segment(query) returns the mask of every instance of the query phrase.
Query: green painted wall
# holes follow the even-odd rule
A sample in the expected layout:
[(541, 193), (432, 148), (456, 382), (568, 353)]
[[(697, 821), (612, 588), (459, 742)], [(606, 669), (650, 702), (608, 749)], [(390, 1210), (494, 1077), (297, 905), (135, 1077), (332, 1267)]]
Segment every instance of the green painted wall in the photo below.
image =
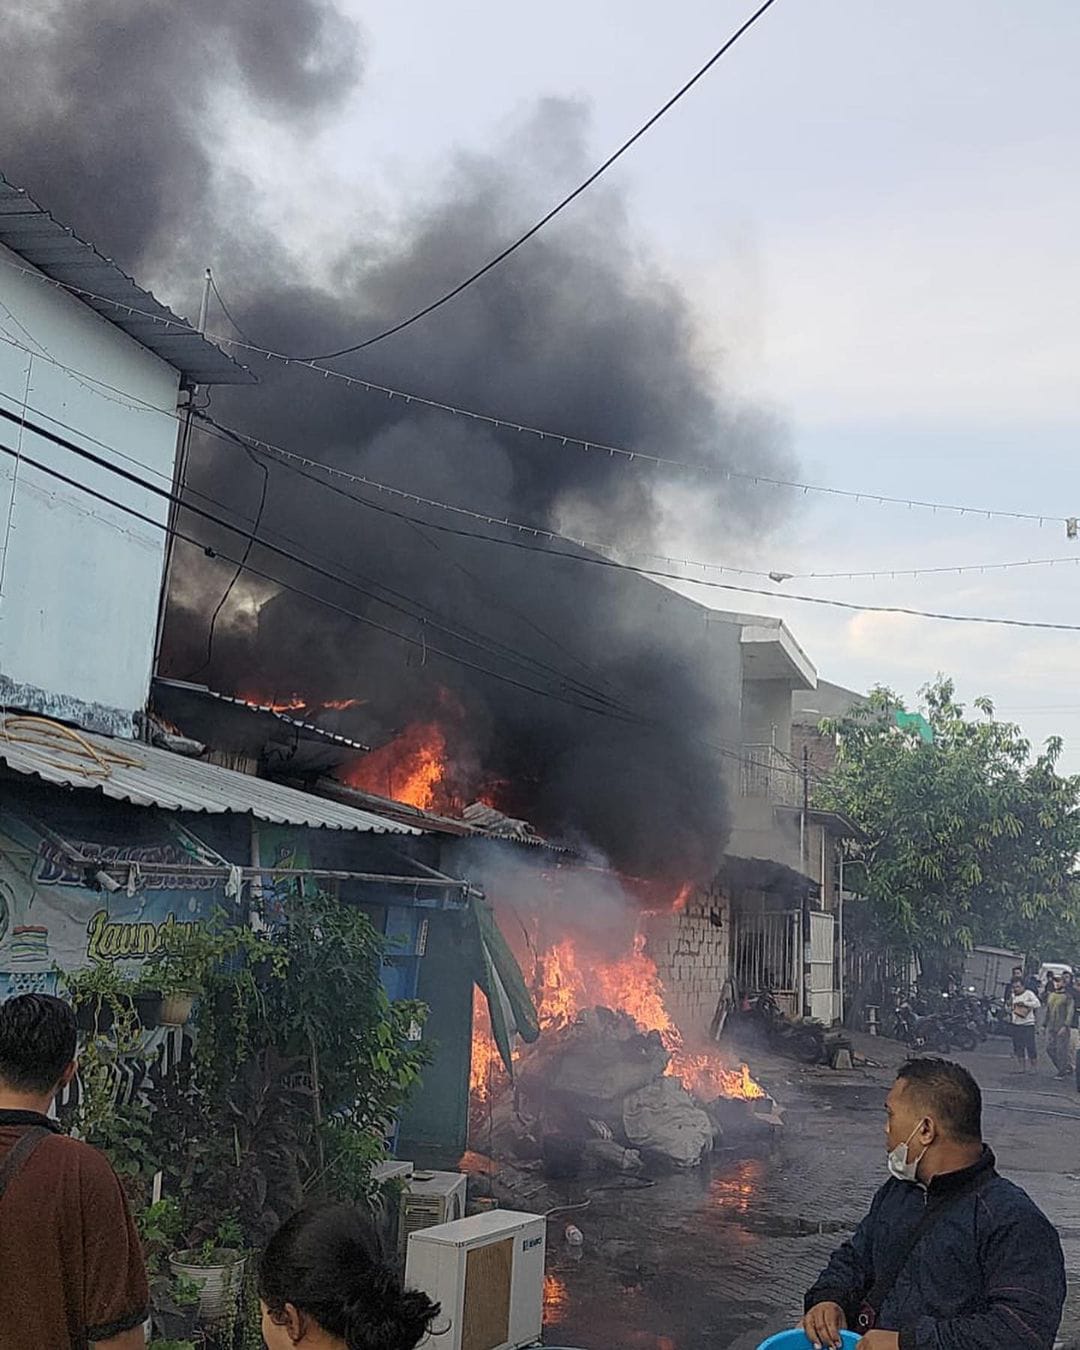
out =
[(473, 983), (469, 950), (462, 934), (462, 916), (455, 913), (435, 913), (431, 918), (426, 953), (421, 962), (418, 996), (431, 1007), (424, 1035), (435, 1054), (421, 1085), (402, 1112), (397, 1156), (433, 1164), (454, 1165), (466, 1147), (468, 1123), (468, 1087), (470, 1063)]

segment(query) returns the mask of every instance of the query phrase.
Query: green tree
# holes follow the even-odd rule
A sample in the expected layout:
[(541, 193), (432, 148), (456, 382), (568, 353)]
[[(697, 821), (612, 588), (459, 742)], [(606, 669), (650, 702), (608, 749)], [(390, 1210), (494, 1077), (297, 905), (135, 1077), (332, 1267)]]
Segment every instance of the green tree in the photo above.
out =
[(825, 725), (840, 737), (837, 769), (815, 790), (815, 805), (842, 812), (857, 823), (869, 837), (846, 870), (850, 886), (868, 898), (880, 936), (890, 944), (920, 953), (925, 969), (980, 942), (1056, 954), (1080, 942), (1080, 886), (1075, 864), (1080, 846), (1080, 778), (1057, 773), (1062, 741), (1052, 737), (1036, 755), (1015, 724), (995, 720), (990, 699), (976, 699), (972, 717), (956, 700), (953, 682), (941, 676), (921, 692), (922, 710), (934, 734), (929, 744), (916, 726), (895, 715), (908, 711), (894, 692), (878, 687), (865, 707)]

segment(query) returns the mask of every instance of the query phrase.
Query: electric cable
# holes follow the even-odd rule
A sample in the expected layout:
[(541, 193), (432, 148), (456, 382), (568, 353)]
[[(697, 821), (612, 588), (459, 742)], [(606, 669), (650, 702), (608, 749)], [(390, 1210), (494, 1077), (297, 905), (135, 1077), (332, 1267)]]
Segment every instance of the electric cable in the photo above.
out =
[[(200, 666), (186, 677), (189, 681), (195, 679), (212, 665), (213, 647), (218, 618), (240, 578), (248, 561), (258, 533), (267, 499), (270, 476), (270, 472), (267, 466), (259, 461), (255, 454), (249, 450), (249, 457), (256, 467), (261, 470), (263, 477), (259, 500), (252, 527), (252, 532), (245, 545), (242, 556), (236, 567), (211, 616), (208, 627), (205, 659)], [(183, 489), (179, 495), (183, 496)]]
[[(315, 365), (280, 353), (221, 335), (201, 334), (186, 321), (170, 320), (59, 281), (0, 257), (0, 263), (39, 281), (84, 298), (97, 300), (134, 317), (143, 317), (202, 340), (243, 348), (265, 358), (319, 373), (325, 379), (332, 379), (378, 394), (504, 430), (603, 455), (629, 463), (636, 461), (652, 466), (683, 470), (711, 477), (809, 494), (813, 493), (857, 501), (968, 516), (1025, 521), (1044, 525), (1049, 522), (1065, 525), (1069, 532), (1075, 531), (1077, 518), (1064, 516), (1055, 511), (1027, 512), (924, 499), (906, 498), (865, 489), (847, 489), (665, 457), (560, 432), (535, 427), (511, 418), (494, 416)], [(30, 352), (6, 335), (0, 339)], [(86, 376), (105, 389), (111, 387), (94, 377)], [(79, 374), (71, 367), (53, 362), (74, 374)], [(129, 399), (122, 390), (112, 391)]]
[[(1080, 631), (1080, 625), (992, 616), (961, 615), (902, 606), (861, 604), (828, 597), (810, 596), (792, 592), (782, 592), (687, 576), (664, 570), (638, 567), (612, 559), (587, 553), (573, 553), (528, 543), (520, 539), (498, 539), (491, 536), (414, 517), (353, 495), (325, 483), (328, 488), (367, 508), (415, 523), (422, 528), (547, 556), (564, 558), (584, 564), (637, 574), (656, 579), (671, 580), (715, 589), (838, 608), (858, 612), (898, 614), (961, 623), (987, 624), (1058, 631)], [(310, 476), (297, 469), (303, 478)]]
[(242, 340), (250, 343), (250, 338), (246, 331), (237, 323), (221, 294), (211, 269), (208, 269), (208, 276), (211, 289), (218, 302), (224, 316)]
[[(454, 653), (426, 644), (421, 640), (310, 590), (260, 569), (248, 562), (244, 569), (255, 577), (342, 615), (477, 673), (513, 687), (568, 705), (580, 711), (656, 731), (670, 731), (669, 727), (659, 720), (575, 700), (548, 688), (538, 687), (486, 667)], [(52, 478), (88, 496), (123, 512), (151, 527), (191, 545), (205, 554), (235, 564), (239, 559), (102, 492), (22, 452), (22, 462)], [(755, 763), (733, 748), (699, 739), (699, 743), (711, 752), (745, 765)], [(156, 489), (106, 461), (100, 461), (101, 466), (162, 496), (172, 495)], [(14, 458), (19, 452), (0, 441), (0, 452)], [(773, 771), (801, 777), (799, 771), (776, 766)], [(99, 458), (73, 448), (92, 460)], [(242, 535), (243, 531), (227, 526)], [(311, 565), (297, 559), (304, 566)]]
[[(448, 628), (442, 629), (451, 635), (470, 641), (490, 655), (499, 655), (523, 665), (533, 665), (537, 672), (547, 672), (570, 687), (575, 688), (585, 697), (595, 696), (603, 699), (607, 697), (564, 671), (542, 660), (538, 657), (517, 652), (499, 639), (488, 637), (475, 629), (466, 626), (458, 629)], [(433, 627), (442, 628), (437, 614), (431, 608), (372, 578), (361, 577), (353, 571), (349, 576), (353, 583), (362, 582), (369, 586), (382, 590), (401, 601), (414, 606), (416, 613), (410, 612), (410, 616), (422, 623), (431, 623)], [(48, 417), (49, 421), (112, 453), (112, 447), (100, 440), (28, 405), (27, 410)], [(307, 547), (311, 556), (330, 565), (335, 561), (310, 549), (310, 546), (283, 531), (273, 531), (278, 538), (297, 548)], [(238, 446), (254, 458), (253, 453), (238, 434), (225, 430), (215, 438)], [(233, 511), (218, 499), (185, 484), (184, 495), (191, 493), (216, 506)], [(115, 452), (122, 458), (151, 472), (171, 483), (171, 476), (163, 474), (137, 459), (119, 452)], [(380, 597), (364, 590), (365, 595), (378, 601)], [(241, 519), (248, 519), (241, 511), (235, 511)], [(182, 424), (185, 420), (175, 415), (174, 420)], [(184, 502), (185, 509), (190, 509), (190, 504)], [(537, 626), (533, 625), (536, 631), (543, 632)], [(16, 420), (22, 424), (21, 414)], [(260, 520), (262, 506), (263, 498), (260, 504)], [(558, 647), (554, 639), (549, 639)], [(578, 662), (587, 667), (586, 663)]]
[(766, 1), (734, 32), (700, 69), (612, 154), (580, 184), (523, 234), (456, 286), (411, 315), (369, 338), (325, 354), (294, 358), (303, 361), (326, 361), (363, 350), (406, 329), (445, 305), (512, 255), (598, 180), (615, 162), (651, 129), (670, 109), (684, 97), (767, 11), (776, 0)]
[[(253, 539), (252, 534), (220, 516), (184, 502), (173, 493), (159, 487), (83, 448), (0, 408), (0, 418), (25, 426), (33, 433), (183, 509), (247, 540)], [(307, 558), (276, 545), (264, 538), (254, 541), (267, 550), (328, 580), (353, 590), (410, 618), (416, 619), (417, 615), (402, 605), (386, 599)], [(586, 706), (548, 690), (540, 690), (427, 643), (426, 637), (412, 638), (367, 616), (355, 615), (364, 623), (408, 641), (428, 652), (534, 692), (542, 692), (578, 707)], [(565, 688), (575, 689), (582, 697), (593, 700), (598, 707), (626, 720), (640, 721), (634, 713), (619, 708), (608, 696), (588, 688), (557, 669), (555, 674)], [(421, 619), (424, 624), (439, 629), (455, 639), (485, 651), (489, 655), (500, 655), (461, 631), (435, 620)], [(177, 535), (208, 553), (234, 563), (239, 561), (202, 542)], [(531, 659), (503, 646), (503, 658), (524, 666)], [(84, 489), (89, 493), (122, 510), (128, 509), (116, 500)], [(48, 467), (23, 455), (23, 461), (47, 473), (51, 472)], [(159, 526), (169, 534), (169, 528), (140, 513), (132, 512), (139, 518)], [(268, 578), (248, 564), (246, 570), (282, 585), (288, 585), (277, 578)], [(63, 475), (53, 475), (80, 489), (84, 486)], [(0, 445), (0, 449), (11, 456), (18, 454), (9, 447)]]
[[(236, 564), (238, 559), (215, 549), (201, 541), (97, 490), (22, 452), (0, 442), (0, 451), (13, 458), (20, 457), (24, 463), (88, 496), (112, 506), (152, 527), (192, 545), (212, 557), (219, 557)], [(662, 722), (574, 701), (551, 690), (532, 686), (456, 655), (431, 647), (431, 652), (469, 669), (520, 689), (570, 705), (582, 711), (655, 730), (668, 730)], [(416, 646), (421, 645), (419, 640), (311, 591), (256, 568), (249, 562), (244, 569), (279, 588), (304, 597), (324, 607)], [(164, 497), (173, 496), (144, 482), (133, 475), (53, 436), (45, 437), (99, 464), (103, 467)], [(699, 744), (713, 752), (747, 766), (757, 764), (738, 751), (699, 738)], [(801, 769), (770, 765), (770, 771), (802, 779), (807, 776)], [(1053, 625), (1073, 631), (1080, 631), (1080, 625)], [(229, 526), (239, 535), (245, 532)], [(10, 414), (4, 414), (9, 420), (16, 421)]]
[[(574, 544), (581, 548), (602, 553), (607, 549), (622, 551), (619, 545), (610, 541), (599, 542), (576, 538), (553, 530), (483, 513), (423, 496), (349, 471), (224, 426), (213, 418), (202, 415), (199, 419), (227, 436), (278, 457), (353, 483), (424, 506), (469, 518), (494, 527), (512, 530), (526, 536)], [(1080, 556), (1030, 559), (999, 562), (928, 566), (923, 568), (883, 567), (869, 570), (846, 572), (805, 572), (741, 568), (737, 566), (631, 550), (628, 555), (650, 558), (675, 566), (768, 579), (780, 584), (790, 580), (874, 579), (991, 571), (1042, 566), (1073, 565), (1080, 561)], [(636, 571), (651, 575), (649, 569), (620, 564)], [(687, 577), (681, 579), (693, 582), (697, 578)], [(487, 539), (491, 536), (475, 535)]]

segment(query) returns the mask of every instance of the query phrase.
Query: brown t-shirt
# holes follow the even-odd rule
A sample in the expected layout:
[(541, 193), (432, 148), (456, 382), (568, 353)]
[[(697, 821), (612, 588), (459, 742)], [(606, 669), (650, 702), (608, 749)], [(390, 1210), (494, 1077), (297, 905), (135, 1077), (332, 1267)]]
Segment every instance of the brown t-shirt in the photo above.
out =
[[(140, 1243), (119, 1181), (105, 1157), (90, 1146), (56, 1132), (45, 1138), (12, 1179), (0, 1201), (0, 1350), (83, 1350), (90, 1342), (106, 1340), (143, 1323), (148, 1313), (149, 1296)], [(0, 1159), (5, 1155), (30, 1125), (56, 1125), (31, 1111), (0, 1111)]]

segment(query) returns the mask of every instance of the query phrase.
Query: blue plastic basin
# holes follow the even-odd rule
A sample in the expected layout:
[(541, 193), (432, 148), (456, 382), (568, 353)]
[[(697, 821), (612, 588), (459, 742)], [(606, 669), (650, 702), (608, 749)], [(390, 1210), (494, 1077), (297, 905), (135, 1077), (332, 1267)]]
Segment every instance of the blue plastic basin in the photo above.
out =
[[(793, 1329), (781, 1332), (770, 1337), (759, 1345), (758, 1350), (812, 1350), (812, 1343), (801, 1329)], [(848, 1350), (853, 1350), (859, 1339), (858, 1334), (846, 1330), (841, 1332), (842, 1345)]]

